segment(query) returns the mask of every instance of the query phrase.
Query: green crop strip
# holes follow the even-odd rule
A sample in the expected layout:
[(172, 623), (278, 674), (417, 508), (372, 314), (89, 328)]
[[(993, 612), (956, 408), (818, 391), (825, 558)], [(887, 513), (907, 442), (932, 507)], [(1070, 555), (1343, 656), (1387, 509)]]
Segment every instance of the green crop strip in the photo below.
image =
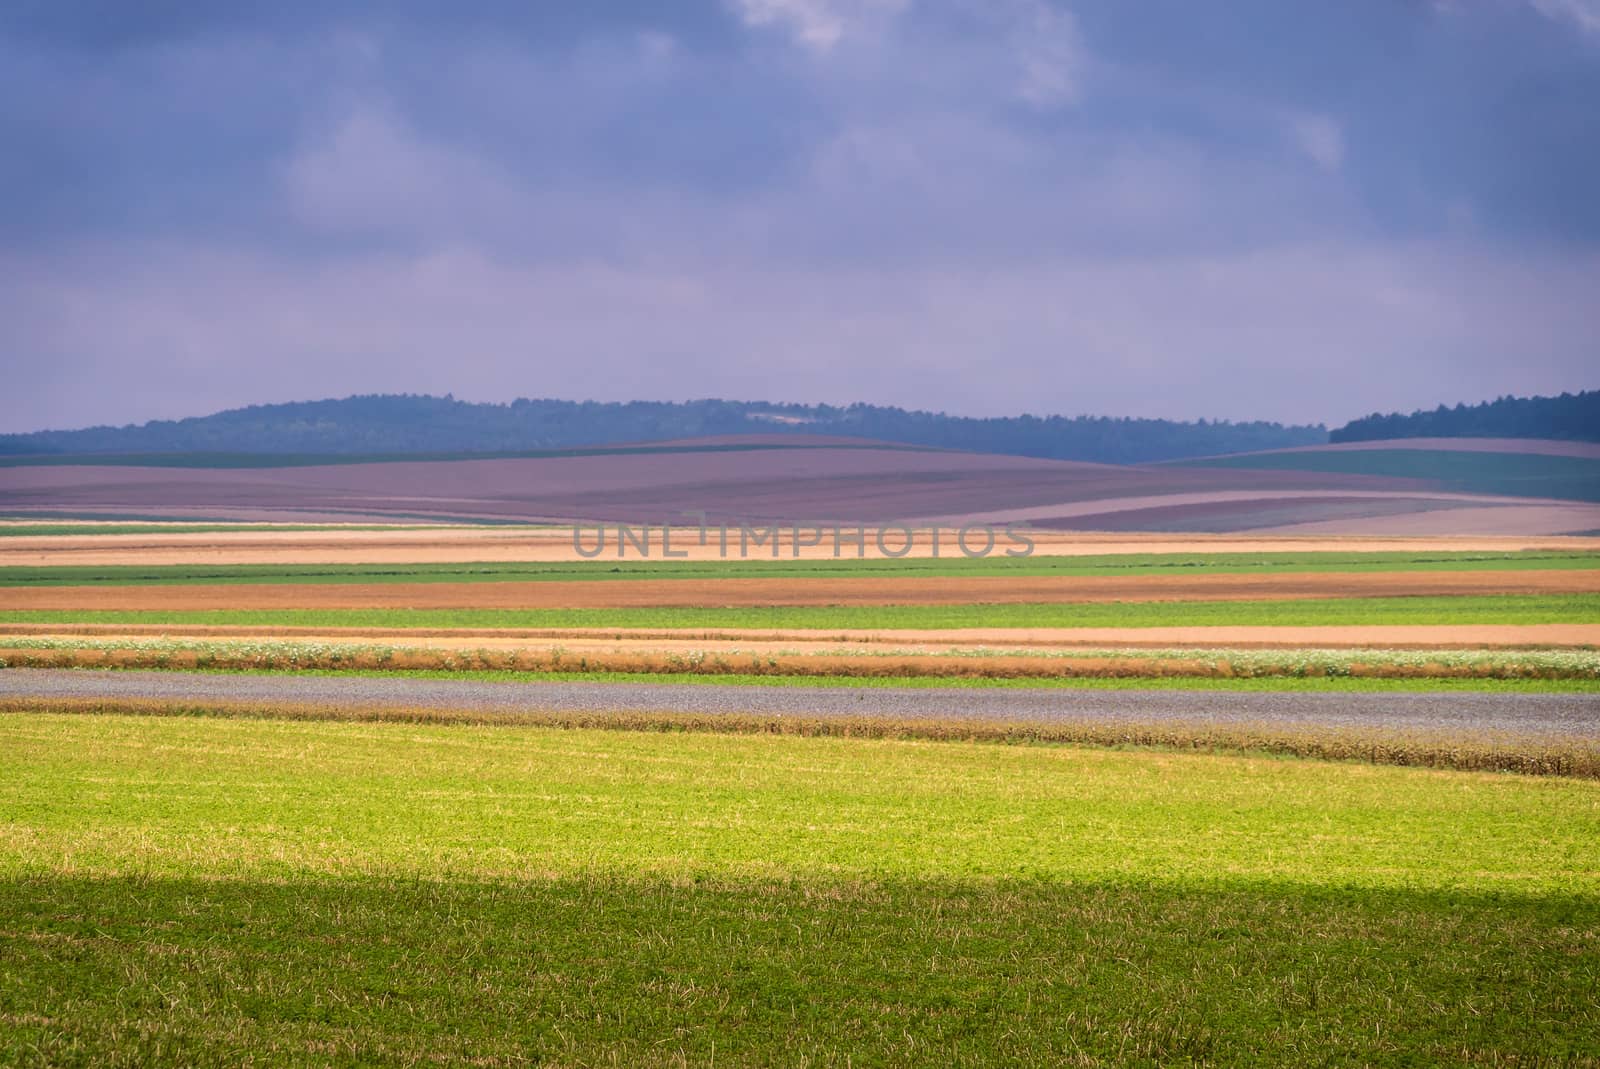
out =
[[(1281, 760), (1140, 754), (1052, 747), (982, 747), (727, 735), (686, 735), (229, 719), (9, 714), (0, 717), (0, 737), (10, 774), (0, 780), (0, 802), (30, 833), (0, 843), (0, 870), (13, 875), (70, 862), (81, 874), (252, 877), (291, 871), (517, 878), (531, 861), (555, 870), (736, 878), (775, 872), (877, 879), (1019, 877), (1186, 885), (1268, 880), (1281, 885), (1549, 894), (1600, 893), (1600, 785), (1584, 781), (1476, 775)], [(1263, 853), (1261, 841), (1297, 844), (1293, 851)]]
[(842, 606), (704, 607), (573, 609), (364, 609), (153, 611), (25, 610), (0, 612), (0, 623), (438, 629), (477, 628), (537, 628), (791, 630), (838, 631), (899, 629), (940, 630), (971, 628), (1140, 628), (1145, 627), (1508, 624), (1600, 624), (1600, 595), (1579, 594), (1221, 601)]

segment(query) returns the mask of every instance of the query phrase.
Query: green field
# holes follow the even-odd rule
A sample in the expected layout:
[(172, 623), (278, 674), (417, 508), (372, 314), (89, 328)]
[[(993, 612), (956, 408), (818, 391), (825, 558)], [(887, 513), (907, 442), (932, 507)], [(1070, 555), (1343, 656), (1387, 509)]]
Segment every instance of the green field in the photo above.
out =
[(207, 564), (104, 566), (96, 565), (0, 566), (0, 586), (324, 583), (554, 581), (579, 580), (866, 577), (902, 575), (909, 576), (1120, 576), (1325, 572), (1561, 570), (1600, 568), (1600, 553), (1571, 551), (1459, 552), (1141, 554), (965, 558), (961, 557), (849, 560), (605, 560), (535, 563), (228, 565)]
[(479, 1064), (1162, 1064), (1594, 1064), (1600, 1050), (1600, 783), (1262, 758), (922, 742), (345, 723), (12, 714), (0, 718), (0, 882), (0, 1059), (15, 1063), (392, 1064), (473, 1059)]
[(1600, 594), (1300, 599), (1296, 600), (844, 606), (684, 607), (580, 609), (364, 609), (156, 611), (134, 610), (0, 610), (0, 623), (101, 624), (409, 629), (495, 628), (716, 629), (782, 629), (829, 631), (903, 629), (1011, 628), (1376, 625), (1431, 624), (1539, 624), (1600, 622)]
[(1600, 502), (1600, 459), (1507, 452), (1477, 452), (1457, 450), (1373, 449), (1262, 453), (1172, 462), (1168, 466), (1227, 468), (1362, 474), (1426, 480), (1452, 491)]

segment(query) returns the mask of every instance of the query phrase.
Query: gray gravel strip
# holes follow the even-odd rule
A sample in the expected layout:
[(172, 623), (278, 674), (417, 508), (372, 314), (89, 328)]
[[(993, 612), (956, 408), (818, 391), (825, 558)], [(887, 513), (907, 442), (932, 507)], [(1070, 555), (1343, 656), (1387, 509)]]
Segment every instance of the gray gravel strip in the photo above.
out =
[(903, 719), (1148, 722), (1174, 721), (1356, 727), (1600, 739), (1600, 695), (1478, 692), (1248, 692), (1169, 690), (1021, 689), (942, 689), (752, 686), (632, 683), (508, 682), (392, 677), (259, 676), (147, 671), (0, 669), (0, 697), (137, 698), (195, 701), (220, 700), (360, 706), (391, 705), (479, 711), (608, 712), (670, 712), (696, 714), (756, 714), (777, 717), (870, 716)]

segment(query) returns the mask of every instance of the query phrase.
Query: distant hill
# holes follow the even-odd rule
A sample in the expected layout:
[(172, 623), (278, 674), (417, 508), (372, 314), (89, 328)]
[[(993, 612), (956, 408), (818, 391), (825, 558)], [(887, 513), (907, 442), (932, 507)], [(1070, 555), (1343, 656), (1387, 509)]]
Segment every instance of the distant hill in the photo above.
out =
[(1374, 413), (1330, 432), (1329, 441), (1336, 443), (1413, 438), (1527, 438), (1600, 442), (1600, 391), (1587, 391), (1576, 394), (1564, 393), (1557, 397), (1503, 398), (1470, 406), (1460, 404), (1416, 411), (1407, 415)]
[(474, 403), (424, 395), (366, 395), (338, 399), (245, 407), (202, 417), (124, 426), (0, 436), (0, 453), (14, 458), (96, 454), (268, 454), (389, 456), (399, 454), (512, 454), (621, 443), (753, 434), (795, 433), (862, 438), (924, 446), (1042, 458), (1124, 464), (1319, 444), (1327, 440), (1326, 428), (1262, 422), (1193, 422), (1077, 416), (974, 418), (862, 404), (839, 407), (714, 400), (611, 403), (519, 399), (506, 404)]
[(1502, 437), (1493, 439), (1469, 438), (1392, 439), (1177, 461), (1172, 467), (1357, 475), (1421, 481), (1444, 491), (1593, 502), (1600, 503), (1600, 446), (1575, 442)]

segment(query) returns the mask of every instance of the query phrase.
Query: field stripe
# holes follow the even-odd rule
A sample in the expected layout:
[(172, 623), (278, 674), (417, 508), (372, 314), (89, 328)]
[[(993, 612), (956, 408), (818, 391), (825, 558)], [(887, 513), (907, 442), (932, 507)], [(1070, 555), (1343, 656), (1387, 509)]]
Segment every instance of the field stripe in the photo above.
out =
[(1171, 690), (996, 689), (979, 691), (918, 688), (851, 689), (824, 687), (745, 688), (649, 683), (493, 682), (429, 678), (250, 675), (127, 671), (111, 673), (23, 669), (0, 672), (0, 698), (149, 699), (187, 703), (220, 701), (265, 705), (387, 706), (489, 712), (535, 712), (735, 714), (777, 717), (877, 717), (901, 720), (1060, 722), (1205, 722), (1216, 725), (1295, 725), (1508, 736), (1600, 740), (1600, 697), (1590, 694), (1541, 694), (1451, 691), (1446, 693), (1262, 693)]
[(168, 610), (31, 610), (0, 607), (0, 624), (160, 624), (174, 626), (221, 626), (354, 628), (679, 629), (732, 630), (910, 631), (1257, 626), (1295, 627), (1472, 624), (1477, 625), (1600, 624), (1600, 594), (1571, 594), (1232, 600), (1228, 601), (1124, 601), (1100, 603), (1046, 603), (886, 605), (778, 605), (585, 608), (350, 608)]
[[(1516, 552), (1419, 550), (1411, 552), (1204, 553), (1055, 555), (1045, 552), (1029, 557), (863, 559), (701, 560), (492, 561), (317, 564), (235, 564), (199, 563), (0, 565), (0, 587), (261, 584), (387, 583), (704, 581), (736, 578), (809, 579), (964, 577), (1138, 577), (1381, 572), (1425, 573), (1469, 571), (1600, 570), (1600, 552), (1543, 550)], [(218, 548), (201, 543), (190, 547), (190, 555), (205, 555)]]
[(627, 580), (547, 582), (218, 585), (192, 585), (155, 591), (138, 587), (51, 587), (6, 591), (0, 598), (4, 610), (138, 610), (158, 607), (164, 611), (316, 609), (530, 609), (671, 607), (852, 606), (1075, 603), (1210, 600), (1248, 601), (1327, 598), (1600, 593), (1600, 569), (1522, 571), (1396, 572), (1102, 576), (913, 576)]

